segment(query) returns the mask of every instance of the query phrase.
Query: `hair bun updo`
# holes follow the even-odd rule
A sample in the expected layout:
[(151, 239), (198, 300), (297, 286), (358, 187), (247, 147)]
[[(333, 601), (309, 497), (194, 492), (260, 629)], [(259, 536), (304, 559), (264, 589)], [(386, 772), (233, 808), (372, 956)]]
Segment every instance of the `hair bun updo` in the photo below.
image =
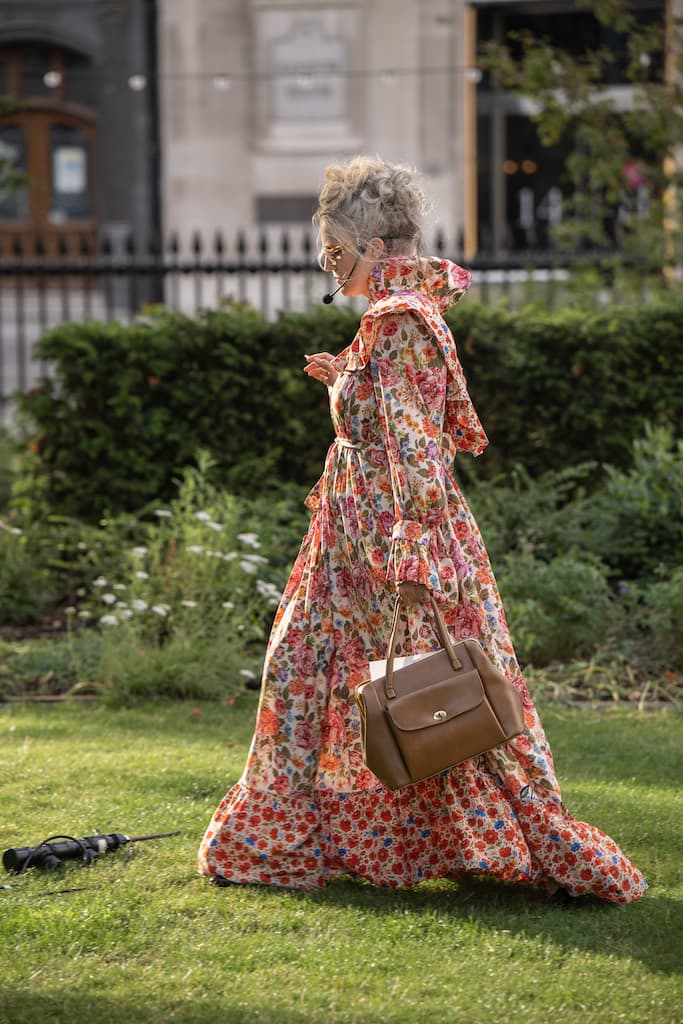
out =
[(428, 208), (427, 198), (415, 171), (401, 164), (392, 164), (378, 157), (357, 156), (344, 164), (332, 164), (325, 169), (325, 181), (318, 196), (318, 208), (312, 220), (319, 230), (322, 225), (345, 248), (359, 256), (371, 238), (378, 237), (384, 239), (386, 255), (420, 255), (422, 251), (422, 230), (424, 217)]

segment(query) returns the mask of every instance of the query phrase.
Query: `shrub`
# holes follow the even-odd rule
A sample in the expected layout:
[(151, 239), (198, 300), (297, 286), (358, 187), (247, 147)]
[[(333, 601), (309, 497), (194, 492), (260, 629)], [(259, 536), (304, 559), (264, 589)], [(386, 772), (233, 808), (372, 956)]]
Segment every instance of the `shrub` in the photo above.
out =
[[(215, 489), (209, 480), (213, 462), (206, 452), (199, 452), (196, 466), (185, 469), (175, 499), (150, 511), (149, 519), (138, 524), (137, 544), (121, 543), (116, 560), (109, 556), (115, 546), (110, 539), (102, 541), (101, 549), (107, 553), (108, 574), (99, 573), (65, 612), (70, 624), (95, 628), (101, 636), (100, 656), (94, 680), (114, 700), (155, 694), (174, 697), (213, 698), (236, 692), (259, 673), (265, 642), (285, 577), (284, 557), (291, 554), (290, 523), (282, 536), (277, 525), (288, 504), (283, 497), (264, 532), (249, 529), (257, 513), (247, 500)], [(119, 543), (126, 537), (116, 520), (103, 520), (99, 532), (104, 538), (110, 531)], [(273, 562), (267, 552), (270, 548), (276, 553)]]
[(0, 695), (57, 694), (67, 692), (88, 692), (93, 689), (97, 692), (98, 686), (92, 682), (96, 678), (102, 659), (102, 637), (93, 630), (82, 630), (76, 633), (48, 638), (34, 639), (29, 642), (0, 642), (0, 657), (2, 661), (0, 676)]
[(612, 606), (604, 570), (599, 562), (571, 554), (556, 557), (547, 563), (526, 554), (514, 553), (505, 558), (498, 572), (499, 583), (513, 640), (520, 658), (537, 666), (580, 657), (602, 640), (612, 617)]
[(41, 358), (54, 364), (56, 374), (19, 400), (22, 418), (30, 437), (14, 499), (39, 516), (48, 511), (95, 521), (104, 514), (141, 510), (151, 501), (167, 501), (175, 491), (174, 481), (200, 447), (212, 451), (214, 479), (225, 488), (251, 494), (266, 487), (273, 478), (313, 483), (322, 466), (325, 448), (331, 437), (326, 388), (311, 383), (302, 372), (306, 347), (339, 349), (354, 329), (355, 317), (336, 310), (327, 323), (327, 337), (313, 314), (305, 320), (306, 331), (293, 316), (283, 316), (277, 327), (266, 323), (256, 311), (237, 305), (218, 312), (206, 311), (196, 320), (161, 311), (128, 328), (116, 323), (62, 324), (43, 337), (36, 348)]
[(646, 306), (617, 307), (595, 313), (567, 308), (555, 313), (529, 308), (513, 312), (460, 302), (449, 316), (472, 394), (492, 444), (477, 463), (477, 470), (490, 476), (520, 461), (531, 475), (592, 460), (624, 468), (630, 462), (632, 441), (643, 434), (645, 422), (668, 427), (679, 437), (683, 432), (683, 303), (677, 298)]
[[(193, 319), (158, 309), (128, 328), (115, 323), (62, 324), (38, 342), (36, 356), (55, 366), (54, 377), (18, 400), (31, 449), (24, 454), (15, 499), (36, 516), (46, 511), (96, 521), (104, 514), (141, 510), (148, 502), (168, 500), (174, 492), (174, 480), (199, 447), (212, 452), (215, 484), (246, 495), (265, 490), (274, 479), (311, 487), (322, 467), (325, 448), (331, 437), (326, 391), (302, 374), (305, 351), (338, 351), (353, 338), (358, 318), (352, 311), (320, 308), (308, 314), (284, 314), (274, 323), (266, 323), (257, 312), (235, 304)], [(645, 420), (680, 433), (683, 422), (683, 302), (671, 300), (647, 307), (616, 309), (600, 313), (489, 310), (475, 303), (460, 303), (450, 316), (473, 399), (493, 443), (468, 472), (489, 478), (521, 462), (532, 477), (591, 459), (623, 468), (629, 463), (631, 441), (642, 434)]]
[(22, 625), (35, 620), (53, 603), (54, 595), (51, 589), (51, 581), (48, 573), (38, 560), (30, 545), (28, 536), (18, 527), (0, 520), (0, 623), (11, 625)]
[(540, 560), (548, 561), (571, 550), (584, 548), (591, 521), (591, 508), (584, 482), (594, 475), (596, 466), (592, 462), (558, 471), (548, 471), (536, 478), (532, 478), (524, 466), (516, 464), (508, 474), (501, 474), (490, 480), (473, 478), (463, 488), (485, 540), (487, 549), (494, 566), (507, 555), (513, 552), (531, 555)]
[(586, 531), (585, 547), (596, 554), (609, 566), (612, 576), (626, 580), (651, 579), (656, 571), (670, 571), (683, 564), (683, 440), (675, 441), (670, 430), (663, 428), (648, 428), (644, 437), (633, 441), (633, 465), (625, 470), (606, 465), (604, 482), (594, 493), (587, 507), (590, 529)]
[(650, 659), (662, 669), (683, 671), (683, 567), (679, 566), (669, 577), (650, 584), (644, 592), (644, 609), (642, 613), (642, 624), (649, 642), (648, 646), (652, 653)]

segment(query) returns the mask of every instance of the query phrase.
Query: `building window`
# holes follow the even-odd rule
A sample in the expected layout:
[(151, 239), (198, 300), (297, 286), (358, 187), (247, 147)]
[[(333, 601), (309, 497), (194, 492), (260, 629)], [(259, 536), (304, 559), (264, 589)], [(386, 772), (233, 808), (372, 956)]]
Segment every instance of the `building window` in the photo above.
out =
[(47, 232), (90, 229), (95, 226), (94, 164), (95, 154), (95, 115), (88, 107), (73, 100), (84, 87), (83, 69), (87, 70), (87, 62), (78, 55), (46, 45), (19, 43), (0, 49), (0, 86), (4, 99), (0, 114), (0, 155), (10, 172), (24, 173), (25, 181), (17, 188), (7, 184), (0, 193), (0, 233)]

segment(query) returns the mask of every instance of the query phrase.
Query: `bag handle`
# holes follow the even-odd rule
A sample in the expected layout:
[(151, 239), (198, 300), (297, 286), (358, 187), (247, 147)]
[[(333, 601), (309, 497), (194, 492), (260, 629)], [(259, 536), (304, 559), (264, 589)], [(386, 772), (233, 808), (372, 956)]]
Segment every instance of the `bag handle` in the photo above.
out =
[[(386, 699), (392, 699), (396, 697), (396, 692), (393, 685), (394, 671), (394, 661), (398, 644), (398, 630), (403, 602), (399, 593), (396, 598), (392, 627), (388, 643), (384, 687)], [(432, 625), (440, 641), (448, 656), (454, 671), (460, 671), (463, 667), (461, 662), (458, 658), (452, 641), (449, 635), (440, 610), (432, 592), (430, 590), (430, 602), (433, 615)]]

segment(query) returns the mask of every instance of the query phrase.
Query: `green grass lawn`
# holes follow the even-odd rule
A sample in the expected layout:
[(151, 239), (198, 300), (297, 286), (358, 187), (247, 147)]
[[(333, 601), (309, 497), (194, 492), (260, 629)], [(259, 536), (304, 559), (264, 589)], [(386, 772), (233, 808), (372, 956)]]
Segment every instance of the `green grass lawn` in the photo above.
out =
[[(166, 1021), (337, 1024), (393, 1022), (444, 1024), (549, 1024), (560, 1019), (577, 1024), (618, 1022), (664, 1024), (683, 1021), (683, 960), (682, 715), (671, 712), (545, 710), (544, 717), (567, 802), (574, 814), (608, 830), (646, 873), (652, 889), (633, 907), (591, 903), (563, 911), (546, 907), (539, 891), (481, 880), (429, 883), (398, 893), (341, 878), (316, 894), (242, 887), (215, 890), (195, 874), (196, 849), (214, 807), (241, 770), (255, 710), (255, 697), (243, 696), (232, 706), (159, 703), (119, 710), (98, 705), (18, 706), (0, 708), (1, 848), (33, 844), (50, 834), (141, 833), (181, 828), (182, 836), (139, 845), (132, 860), (123, 849), (84, 869), (73, 864), (61, 875), (2, 876), (17, 887), (0, 891), (0, 1024), (65, 1024), (88, 1019), (161, 1024)], [(84, 885), (85, 891), (49, 895), (54, 889)]]

